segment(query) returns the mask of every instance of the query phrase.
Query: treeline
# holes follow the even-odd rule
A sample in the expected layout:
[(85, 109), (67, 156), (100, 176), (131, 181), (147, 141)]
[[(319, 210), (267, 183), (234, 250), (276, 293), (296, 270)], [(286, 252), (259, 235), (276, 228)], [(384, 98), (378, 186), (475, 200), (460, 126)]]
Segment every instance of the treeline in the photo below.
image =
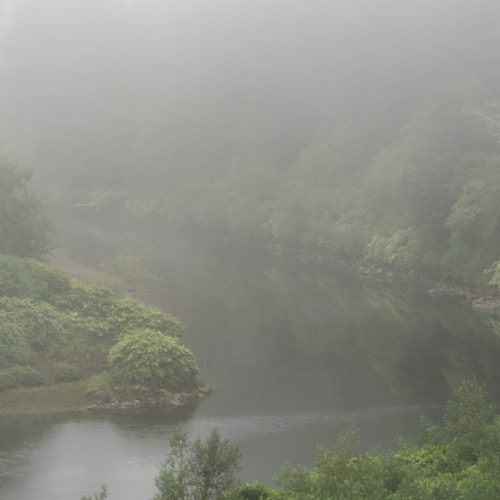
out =
[[(107, 181), (90, 186), (88, 191), (76, 193), (70, 186), (66, 195), (92, 202), (103, 208), (128, 211), (131, 218), (153, 227), (155, 234), (165, 234), (174, 229), (207, 235), (211, 238), (228, 239), (243, 245), (277, 245), (284, 250), (300, 251), (335, 259), (350, 259), (391, 267), (403, 272), (425, 273), (435, 278), (465, 284), (498, 286), (500, 282), (500, 221), (500, 99), (499, 70), (493, 68), (480, 77), (462, 78), (439, 85), (416, 110), (409, 112), (396, 123), (377, 123), (383, 117), (384, 109), (321, 132), (300, 147), (240, 154), (222, 142), (218, 151), (204, 150), (204, 157), (175, 159), (175, 167), (167, 162), (162, 166), (147, 163), (140, 168), (145, 177), (138, 179), (134, 170), (115, 172), (121, 179), (120, 188)], [(204, 146), (194, 144), (192, 148), (200, 153)]]
[[(167, 234), (175, 228), (246, 244), (272, 244), (331, 257), (361, 260), (458, 282), (497, 286), (500, 281), (499, 175), (500, 61), (494, 47), (499, 45), (500, 4), (491, 0), (449, 2), (424, 0), (399, 5), (392, 2), (317, 2), (306, 7), (301, 1), (236, 3), (215, 0), (209, 10), (201, 0), (188, 4), (79, 1), (73, 10), (53, 0), (42, 8), (35, 0), (28, 0), (13, 10), (2, 51), (0, 146), (9, 156), (39, 167), (38, 185), (51, 194), (54, 203), (65, 206), (86, 204), (123, 211), (154, 228), (154, 234)], [(83, 41), (89, 35), (80, 28), (86, 23), (93, 26), (92, 44)], [(51, 55), (40, 69), (36, 51)]]

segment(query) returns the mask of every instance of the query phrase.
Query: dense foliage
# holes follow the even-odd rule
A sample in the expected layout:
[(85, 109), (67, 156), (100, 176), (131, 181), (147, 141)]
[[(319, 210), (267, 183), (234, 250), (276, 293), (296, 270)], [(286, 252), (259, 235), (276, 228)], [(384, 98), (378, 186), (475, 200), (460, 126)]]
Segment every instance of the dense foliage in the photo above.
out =
[[(108, 354), (111, 348), (110, 362), (115, 375), (114, 384), (125, 384), (135, 382), (157, 387), (165, 387), (191, 381), (197, 369), (192, 353), (179, 343), (183, 333), (183, 325), (174, 317), (143, 305), (136, 300), (125, 298), (106, 288), (71, 283), (60, 271), (36, 260), (0, 254), (0, 390), (23, 386), (43, 385), (44, 383), (76, 381), (90, 377), (89, 387), (96, 384), (95, 374), (108, 372)], [(122, 356), (128, 347), (142, 355), (147, 355), (148, 367), (139, 368), (138, 364), (146, 362)], [(106, 376), (99, 379), (106, 382)]]
[(198, 438), (194, 442), (189, 441), (188, 432), (183, 429), (177, 429), (170, 438), (170, 452), (155, 481), (158, 493), (154, 496), (154, 500), (211, 500), (234, 489), (238, 482), (236, 475), (240, 468), (239, 463), (240, 453), (237, 446), (233, 444), (227, 439), (223, 439), (217, 429), (213, 429), (205, 441)]
[(500, 451), (500, 417), (494, 414), (493, 407), (486, 402), (484, 392), (475, 380), (464, 383), (457, 389), (453, 400), (448, 403), (442, 423), (436, 425), (424, 421), (420, 445), (401, 441), (396, 452), (384, 454), (379, 452), (359, 453), (357, 433), (352, 431), (342, 436), (334, 449), (320, 449), (313, 468), (284, 466), (276, 480), (280, 488), (276, 490), (266, 488), (259, 484), (247, 485), (226, 498), (234, 500), (263, 500), (267, 499), (294, 500), (398, 500), (409, 499), (432, 500), (494, 500), (500, 497), (500, 482), (498, 474)]
[[(421, 272), (451, 281), (497, 287), (500, 232), (498, 214), (500, 210), (500, 130), (498, 68), (491, 67), (476, 75), (449, 80), (430, 89), (420, 105), (408, 111), (395, 127), (394, 123), (379, 137), (370, 128), (379, 126), (376, 115), (363, 125), (355, 120), (343, 126), (336, 126), (305, 142), (296, 150), (263, 159), (238, 158), (215, 173), (209, 165), (209, 160), (187, 162), (186, 167), (172, 172), (166, 167), (116, 193), (112, 185), (108, 185), (109, 200), (102, 198), (94, 203), (111, 211), (119, 207), (154, 230), (155, 237), (172, 229), (194, 232), (218, 239), (225, 238), (244, 244), (272, 244), (281, 249), (292, 249), (335, 259), (353, 259), (408, 272)], [(134, 275), (134, 262), (124, 257), (114, 264), (120, 272)], [(85, 194), (87, 201), (97, 195), (92, 191)], [(121, 173), (125, 181), (133, 171)]]
[(68, 292), (63, 295), (56, 295), (50, 298), (50, 302), (57, 307), (72, 311), (88, 320), (88, 325), (94, 329), (94, 334), (98, 337), (106, 337), (111, 339), (129, 333), (138, 328), (147, 328), (155, 330), (168, 332), (168, 335), (181, 339), (184, 333), (184, 327), (178, 319), (170, 315), (149, 307), (145, 306), (136, 300), (121, 297), (118, 293), (108, 288), (91, 286), (80, 284), (74, 284)]
[(65, 276), (61, 270), (47, 265), (37, 260), (33, 259), (18, 258), (11, 256), (0, 254), (0, 295), (5, 296), (25, 298), (30, 298), (36, 300), (49, 301), (60, 295), (71, 290), (70, 282), (67, 276)]
[(176, 338), (170, 337), (159, 331), (148, 329), (139, 329), (124, 337), (111, 348), (108, 359), (112, 374), (116, 380), (125, 383), (137, 383), (149, 386), (173, 386), (191, 380), (198, 370), (192, 353), (180, 344)]
[(43, 207), (39, 199), (28, 190), (28, 182), (31, 177), (31, 172), (9, 163), (4, 159), (0, 157), (0, 253), (17, 255), (25, 257), (40, 257), (46, 253), (48, 246), (47, 231), (50, 226)]

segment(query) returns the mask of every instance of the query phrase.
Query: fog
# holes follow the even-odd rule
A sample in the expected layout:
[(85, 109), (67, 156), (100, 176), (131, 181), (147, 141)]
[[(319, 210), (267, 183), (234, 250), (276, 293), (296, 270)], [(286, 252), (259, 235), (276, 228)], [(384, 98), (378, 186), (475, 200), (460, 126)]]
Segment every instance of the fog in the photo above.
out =
[[(414, 436), (422, 411), (434, 416), (464, 378), (476, 377), (498, 402), (500, 369), (500, 1), (487, 0), (0, 0), (0, 239), (0, 253), (9, 286), (29, 294), (1, 313), (0, 368), (19, 373), (28, 361), (46, 371), (36, 379), (52, 391), (58, 365), (73, 363), (86, 396), (100, 401), (113, 399), (111, 344), (138, 334), (160, 336), (125, 311), (138, 307), (137, 318), (149, 317), (139, 304), (89, 286), (89, 297), (59, 274), (54, 286), (29, 284), (36, 267), (47, 282), (55, 271), (30, 258), (51, 259), (73, 278), (120, 287), (144, 302), (179, 318), (186, 327), (185, 343), (201, 368), (197, 378), (216, 389), (209, 399), (181, 414), (159, 412), (25, 418), (0, 417), (0, 497), (77, 498), (109, 480), (111, 499), (153, 493), (156, 465), (164, 459), (176, 419), (205, 434), (216, 425), (243, 449), (242, 480), (271, 482), (283, 462), (312, 464), (316, 443), (330, 445), (350, 423), (360, 426), (363, 451), (377, 443), (390, 450), (397, 435)], [(47, 340), (39, 341), (38, 325), (24, 309), (49, 315), (39, 321)], [(14, 320), (3, 325), (19, 305), (28, 334)], [(7, 370), (0, 391), (18, 386)], [(194, 382), (194, 361), (182, 361), (190, 378)], [(7, 264), (27, 274), (13, 280)], [(83, 454), (77, 444), (89, 443)]]
[(356, 119), (387, 124), (393, 134), (437, 82), (485, 67), (496, 54), (500, 35), (497, 28), (500, 11), (499, 2), (458, 0), (378, 1), (216, 0), (212, 1), (98, 0), (4, 0), (1, 12), (0, 82), (0, 151), (10, 159), (37, 168), (42, 185), (80, 175), (82, 170), (99, 177), (89, 183), (121, 184), (120, 171), (146, 167), (151, 171), (180, 168), (179, 163), (190, 165), (210, 149), (213, 164), (257, 151), (270, 158), (275, 148), (287, 149), (292, 155), (320, 133)]

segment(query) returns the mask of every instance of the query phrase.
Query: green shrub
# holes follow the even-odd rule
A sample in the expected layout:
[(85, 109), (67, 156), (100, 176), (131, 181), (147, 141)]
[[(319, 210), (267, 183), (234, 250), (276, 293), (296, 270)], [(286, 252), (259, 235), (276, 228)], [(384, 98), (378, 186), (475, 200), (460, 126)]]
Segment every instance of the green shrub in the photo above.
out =
[(90, 317), (99, 320), (106, 320), (109, 316), (113, 315), (117, 304), (120, 299), (119, 294), (108, 288), (91, 286), (80, 284), (75, 284), (64, 295), (60, 295), (53, 298), (52, 303), (59, 309), (64, 309), (79, 313), (80, 315)]
[(82, 500), (106, 500), (108, 497), (108, 490), (107, 485), (104, 484), (98, 492), (88, 496), (84, 496), (80, 499)]
[(4, 315), (0, 315), (0, 366), (8, 364), (17, 363), (23, 364), (29, 361), (34, 354), (29, 345), (23, 327), (15, 322), (12, 318), (5, 317)]
[(15, 382), (13, 376), (8, 373), (5, 371), (0, 371), (0, 391), (4, 391), (15, 387)]
[(264, 484), (257, 482), (250, 484), (246, 484), (237, 489), (236, 491), (226, 497), (229, 499), (232, 500), (267, 500), (272, 498), (273, 494), (272, 490), (266, 488)]
[(384, 455), (378, 452), (359, 453), (356, 433), (350, 432), (341, 437), (333, 450), (320, 449), (313, 469), (284, 467), (276, 481), (281, 487), (282, 498), (272, 494), (271, 498), (311, 500), (332, 498), (367, 500), (397, 500), (419, 498), (423, 499), (494, 500), (500, 498), (500, 482), (498, 474), (500, 450), (500, 418), (494, 416), (493, 406), (487, 403), (484, 391), (474, 379), (463, 383), (455, 392), (453, 401), (448, 402), (441, 425), (424, 423), (424, 431), (421, 438), (421, 446), (400, 441), (398, 452), (390, 452)]
[(93, 375), (86, 380), (85, 381), (85, 394), (90, 395), (101, 400), (107, 401), (111, 399), (112, 393), (111, 381), (111, 377), (109, 372), (101, 372), (101, 373)]
[(375, 234), (366, 247), (364, 253), (364, 260), (383, 265), (393, 266), (398, 269), (405, 270), (411, 269), (416, 260), (416, 248), (417, 236), (414, 230), (410, 228), (405, 230), (398, 230), (389, 237), (385, 237), (380, 234)]
[(48, 301), (56, 295), (63, 293), (67, 293), (71, 288), (69, 280), (61, 270), (47, 265), (34, 259), (22, 258), (0, 254), (0, 295), (15, 297), (29, 298)]
[(169, 336), (181, 339), (184, 333), (184, 326), (178, 319), (171, 315), (162, 312), (153, 308), (148, 307), (133, 299), (121, 299), (117, 305), (115, 316), (112, 318), (115, 325), (115, 330), (126, 331), (130, 331), (138, 329), (149, 329), (159, 331)]
[(27, 387), (32, 387), (44, 385), (45, 381), (43, 376), (41, 373), (29, 366), (24, 366), (16, 365), (0, 372), (0, 391), (1, 391), (22, 386)]
[(12, 377), (14, 382), (15, 387), (23, 386), (28, 387), (32, 387), (41, 386), (45, 384), (45, 380), (42, 374), (38, 371), (30, 366), (24, 366), (16, 365), (9, 368), (3, 373), (6, 373)]
[(14, 323), (22, 329), (24, 337), (28, 344), (35, 350), (40, 350), (51, 344), (59, 344), (72, 334), (73, 328), (72, 322), (67, 315), (57, 310), (49, 304), (42, 302), (36, 302), (31, 299), (0, 297), (0, 321), (8, 321)]
[(83, 374), (79, 368), (74, 366), (67, 362), (59, 362), (54, 364), (53, 368), (53, 372), (54, 378), (56, 382), (68, 382), (80, 380), (83, 378)]
[(58, 309), (75, 312), (82, 318), (89, 320), (88, 326), (95, 336), (112, 338), (132, 332), (137, 329), (151, 329), (160, 331), (170, 336), (181, 338), (184, 330), (182, 323), (174, 317), (152, 308), (145, 306), (135, 299), (124, 299), (111, 289), (84, 285), (75, 285), (68, 293), (56, 297), (54, 303)]
[(108, 359), (112, 374), (114, 379), (122, 383), (138, 383), (150, 386), (169, 386), (185, 382), (193, 378), (198, 369), (195, 362), (193, 354), (179, 343), (177, 339), (169, 337), (160, 332), (149, 329), (140, 329), (126, 336), (111, 348)]

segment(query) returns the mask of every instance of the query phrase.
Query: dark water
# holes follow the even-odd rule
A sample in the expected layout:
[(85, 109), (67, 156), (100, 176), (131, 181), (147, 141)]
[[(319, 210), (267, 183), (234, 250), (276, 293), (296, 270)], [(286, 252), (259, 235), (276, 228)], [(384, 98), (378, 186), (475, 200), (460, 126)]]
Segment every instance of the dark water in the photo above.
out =
[(144, 299), (179, 317), (186, 324), (186, 343), (196, 354), (201, 370), (200, 379), (210, 384), (216, 391), (197, 407), (178, 415), (153, 413), (12, 417), (0, 419), (0, 498), (7, 500), (47, 499), (74, 500), (108, 482), (111, 499), (147, 499), (152, 497), (157, 466), (168, 453), (168, 438), (176, 422), (186, 422), (193, 433), (204, 436), (216, 425), (224, 436), (238, 443), (243, 454), (241, 478), (246, 481), (260, 480), (269, 484), (283, 462), (311, 464), (317, 444), (332, 445), (338, 433), (355, 424), (360, 430), (362, 448), (367, 449), (379, 444), (388, 449), (398, 435), (415, 436), (422, 412), (435, 417), (454, 386), (464, 377), (474, 375), (487, 384), (493, 399), (500, 399), (496, 385), (500, 371), (499, 325), (450, 300), (431, 300), (421, 290), (365, 284), (351, 276), (282, 258), (278, 259), (248, 251), (224, 251), (216, 245), (205, 246), (173, 237), (149, 243), (123, 231), (115, 233), (73, 223), (73, 232), (65, 228), (59, 243), (72, 248), (74, 255), (94, 266), (111, 259), (114, 254), (130, 249), (141, 255), (159, 278), (151, 283)]

